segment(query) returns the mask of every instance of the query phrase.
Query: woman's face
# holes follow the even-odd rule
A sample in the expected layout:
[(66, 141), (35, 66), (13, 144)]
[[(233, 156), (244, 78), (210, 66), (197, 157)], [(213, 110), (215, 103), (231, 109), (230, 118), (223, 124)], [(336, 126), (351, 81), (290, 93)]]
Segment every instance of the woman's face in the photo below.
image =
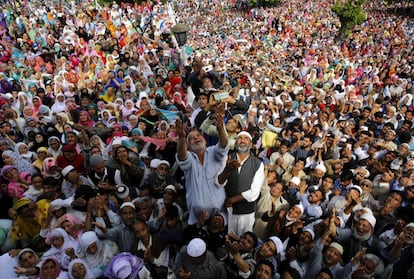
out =
[(58, 150), (59, 146), (59, 141), (55, 140), (51, 140), (49, 146), (50, 144), (50, 147), (54, 150)]
[(27, 154), (28, 148), (27, 150), (27, 146), (23, 145), (20, 145), (18, 149), (19, 153), (22, 154)]
[(119, 147), (117, 150), (117, 158), (121, 160), (121, 159), (126, 158), (128, 158), (128, 150), (124, 147)]
[(81, 263), (75, 263), (72, 267), (71, 273), (72, 271), (72, 277), (75, 279), (84, 279), (86, 276), (86, 267)]
[(43, 278), (46, 279), (55, 279), (57, 270), (56, 263), (52, 260), (48, 260), (42, 265), (41, 270), (42, 275), (43, 273)]
[(92, 255), (96, 254), (96, 253), (98, 249), (97, 243), (95, 242), (93, 242), (93, 243), (89, 245), (87, 249), (87, 253)]
[(95, 146), (100, 146), (100, 143), (99, 138), (97, 138), (96, 136), (92, 138), (91, 141), (92, 145)]
[(42, 151), (38, 152), (37, 153), (38, 159), (43, 160), (46, 158), (47, 154), (46, 152)]
[(22, 267), (25, 268), (30, 268), (35, 267), (37, 263), (37, 259), (35, 255), (32, 252), (28, 251), (19, 256), (20, 262)]
[(51, 243), (54, 247), (58, 249), (62, 247), (64, 243), (64, 238), (61, 236), (56, 236), (51, 239)]
[(6, 176), (8, 180), (12, 181), (16, 181), (19, 177), (19, 175), (17, 169), (13, 168), (8, 171), (7, 172)]
[(35, 139), (36, 143), (42, 143), (43, 141), (43, 136), (39, 134), (37, 134), (36, 136), (35, 134)]
[(13, 158), (11, 156), (3, 155), (3, 161), (5, 165), (13, 165)]
[(24, 109), (24, 111), (25, 115), (29, 116), (33, 115), (33, 109), (31, 108), (28, 108)]
[(72, 126), (68, 125), (65, 125), (64, 128), (64, 132), (66, 132), (66, 133), (70, 131), (74, 131), (73, 130)]
[(79, 117), (80, 121), (88, 121), (88, 112), (84, 111), (82, 111), (81, 113), (80, 111)]
[(106, 110), (103, 114), (103, 119), (107, 121), (109, 118), (110, 115)]

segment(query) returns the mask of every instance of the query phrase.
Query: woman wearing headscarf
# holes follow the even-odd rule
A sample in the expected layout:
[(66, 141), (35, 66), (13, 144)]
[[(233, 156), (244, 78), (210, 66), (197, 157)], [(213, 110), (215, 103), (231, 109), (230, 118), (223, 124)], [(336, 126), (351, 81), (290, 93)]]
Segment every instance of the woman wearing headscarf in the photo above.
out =
[(106, 125), (107, 126), (109, 126), (109, 121), (112, 117), (112, 114), (110, 110), (106, 109), (105, 109), (101, 111), (101, 116), (100, 121)]
[(78, 124), (83, 126), (86, 127), (93, 127), (95, 123), (95, 122), (91, 117), (87, 110), (81, 110), (79, 113), (79, 119)]
[(19, 111), (19, 112), (23, 112), (23, 109), (28, 106), (32, 106), (33, 105), (29, 96), (24, 92), (19, 92), (17, 97), (14, 103), (13, 102), (13, 107)]
[(29, 150), (33, 152), (37, 152), (37, 151), (40, 147), (44, 147), (46, 148), (48, 147), (48, 143), (46, 141), (44, 134), (40, 132), (37, 132), (34, 137), (34, 141), (33, 141), (28, 144), (29, 148)]
[(37, 205), (28, 198), (21, 198), (15, 202), (13, 206), (13, 210), (16, 214), (16, 218), (14, 220), (12, 225), (12, 229), (10, 233), (10, 240), (17, 245), (19, 245), (22, 247), (27, 247), (34, 244), (37, 240), (37, 237), (41, 229), (41, 225), (35, 215), (35, 211), (37, 210)]
[(28, 145), (22, 142), (15, 144), (14, 152), (20, 157), (26, 160), (31, 163), (37, 158), (37, 156), (34, 152), (30, 151)]
[(48, 139), (48, 152), (52, 157), (56, 159), (61, 153), (62, 146), (61, 142), (59, 138), (55, 136), (53, 136)]
[(82, 259), (75, 259), (70, 262), (68, 269), (68, 278), (71, 279), (94, 279), (96, 278), (86, 261)]
[(62, 176), (61, 171), (61, 170), (58, 166), (57, 160), (54, 158), (46, 158), (43, 163), (43, 171), (42, 175), (46, 178), (50, 177), (55, 179), (60, 180)]
[(64, 125), (67, 124), (73, 124), (70, 120), (68, 115), (64, 112), (58, 112), (56, 116), (56, 122), (55, 126), (59, 133), (64, 133)]
[(110, 263), (107, 267), (104, 273), (104, 276), (110, 279), (129, 278), (134, 278), (141, 279), (148, 278), (148, 279), (152, 278), (151, 274), (145, 266), (142, 259), (127, 252), (124, 252), (119, 254), (112, 259)]
[(46, 259), (51, 257), (55, 257), (61, 264), (62, 268), (67, 269), (69, 264), (71, 260), (75, 258), (75, 253), (78, 253), (79, 243), (69, 236), (65, 230), (61, 228), (55, 228), (50, 234), (51, 248), (43, 254), (42, 259)]
[(37, 121), (38, 119), (36, 115), (35, 114), (33, 107), (33, 105), (29, 105), (24, 107), (22, 112), (24, 120), (25, 119), (29, 117), (31, 117)]
[(93, 135), (90, 139), (90, 144), (89, 149), (91, 149), (93, 147), (98, 147), (100, 150), (104, 159), (104, 160), (108, 160), (109, 158), (107, 147), (107, 146), (103, 141), (98, 135)]
[(113, 242), (109, 240), (99, 240), (95, 232), (93, 231), (89, 231), (82, 234), (80, 238), (80, 242), (81, 252), (80, 258), (84, 259), (90, 268), (96, 278), (102, 276), (106, 268), (111, 260), (119, 251), (117, 245)]
[(70, 236), (75, 240), (79, 240), (80, 235), (82, 235), (84, 224), (80, 219), (73, 214), (69, 213), (67, 213), (62, 216), (58, 218), (56, 222), (55, 227), (60, 227), (64, 229), (68, 234)]
[(16, 198), (18, 199), (23, 197), (23, 193), (28, 189), (28, 183), (22, 179), (21, 178), (16, 166), (11, 165), (7, 165), (2, 168), (1, 172), (1, 176), (8, 182), (7, 185), (7, 191), (10, 197)]
[(95, 122), (99, 120), (98, 112), (99, 110), (97, 104), (93, 103), (91, 103), (86, 107), (88, 108), (86, 108), (89, 114), (93, 121), (95, 121)]
[(32, 174), (36, 172), (35, 168), (33, 167), (31, 163), (24, 159), (14, 152), (9, 150), (5, 150), (2, 154), (3, 161), (5, 165), (13, 165), (17, 167), (19, 173), (23, 173), (26, 172)]
[(59, 263), (59, 260), (53, 257), (50, 257), (43, 259), (40, 266), (40, 270), (39, 279), (66, 279), (68, 275), (67, 276), (67, 272), (62, 271), (61, 267)]
[(37, 96), (34, 96), (32, 99), (34, 114), (35, 117), (38, 117), (39, 112), (39, 108), (42, 104), (41, 98)]
[(51, 108), (52, 112), (57, 114), (61, 112), (66, 112), (66, 107), (65, 98), (63, 93), (57, 93), (56, 96), (55, 101)]
[(39, 173), (41, 173), (44, 171), (43, 168), (43, 163), (45, 159), (49, 156), (48, 151), (49, 150), (45, 147), (39, 147), (37, 150), (37, 158), (32, 164)]
[(125, 122), (127, 122), (129, 116), (135, 114), (136, 109), (137, 110), (134, 106), (134, 102), (131, 100), (127, 100), (125, 101), (125, 105), (122, 109), (121, 112), (122, 116), (122, 120)]
[(39, 269), (37, 266), (39, 262), (39, 259), (37, 255), (31, 248), (25, 248), (20, 250), (14, 249), (10, 250), (9, 253), (5, 253), (0, 256), (0, 262), (1, 278), (19, 278), (23, 279), (28, 278), (36, 278), (39, 273)]

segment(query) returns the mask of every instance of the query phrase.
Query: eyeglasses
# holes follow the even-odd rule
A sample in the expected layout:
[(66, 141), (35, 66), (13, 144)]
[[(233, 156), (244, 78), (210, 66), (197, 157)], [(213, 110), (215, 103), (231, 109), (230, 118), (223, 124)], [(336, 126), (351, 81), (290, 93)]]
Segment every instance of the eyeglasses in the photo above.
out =
[(372, 186), (366, 183), (361, 183), (360, 186), (365, 187), (370, 187)]

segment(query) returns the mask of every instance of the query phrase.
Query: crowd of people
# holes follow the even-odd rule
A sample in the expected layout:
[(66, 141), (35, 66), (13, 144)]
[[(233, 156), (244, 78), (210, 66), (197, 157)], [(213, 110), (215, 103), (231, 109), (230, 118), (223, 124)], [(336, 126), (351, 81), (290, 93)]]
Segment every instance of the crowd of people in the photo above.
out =
[[(366, 22), (355, 27), (344, 42), (337, 42), (341, 22), (331, 9), (334, 0), (282, 1), (276, 6), (239, 9), (237, 1), (144, 1), (140, 4), (45, 1), (13, 1), (2, 5), (0, 16), (0, 249), (0, 278), (83, 279), (102, 278), (260, 278), (336, 278), (414, 278), (414, 180), (413, 19), (392, 14), (382, 1), (365, 2)], [(189, 28), (186, 45), (178, 44), (172, 28), (178, 23), (185, 23)]]

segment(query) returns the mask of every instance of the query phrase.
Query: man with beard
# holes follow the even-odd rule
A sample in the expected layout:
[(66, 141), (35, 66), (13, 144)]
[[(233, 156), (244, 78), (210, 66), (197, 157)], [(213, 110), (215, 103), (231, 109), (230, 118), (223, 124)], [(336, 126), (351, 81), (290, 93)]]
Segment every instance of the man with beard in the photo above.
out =
[(169, 162), (165, 160), (161, 160), (157, 168), (155, 173), (153, 173), (149, 174), (148, 178), (144, 180), (144, 186), (146, 186), (150, 189), (152, 190), (152, 196), (157, 199), (159, 199), (163, 197), (163, 193), (165, 188), (169, 185), (175, 185), (175, 181), (174, 177), (170, 176), (169, 175), (170, 168), (170, 164)]
[(238, 134), (235, 146), (236, 152), (230, 154), (228, 161), (224, 170), (218, 177), (218, 183), (225, 186), (227, 199), (224, 207), (233, 209), (232, 221), (229, 225), (229, 230), (234, 232), (239, 236), (248, 231), (252, 231), (255, 219), (256, 201), (259, 196), (261, 187), (264, 180), (264, 165), (258, 158), (250, 154), (250, 149), (252, 145), (252, 136), (247, 132), (243, 131)]
[(232, 236), (226, 236), (225, 248), (228, 253), (227, 257), (225, 260), (225, 265), (227, 272), (229, 278), (247, 278), (253, 274), (256, 265), (256, 261), (254, 259), (254, 251), (258, 243), (258, 238), (254, 233), (250, 232), (246, 232), (241, 236), (240, 240), (235, 240), (230, 237)]
[(179, 167), (183, 170), (186, 182), (186, 199), (189, 210), (189, 217), (188, 224), (192, 225), (198, 222), (197, 217), (203, 211), (207, 211), (209, 216), (213, 216), (216, 213), (222, 211), (226, 196), (224, 188), (216, 186), (215, 181), (219, 172), (225, 167), (227, 155), (229, 147), (222, 113), (216, 113), (215, 116), (218, 132), (218, 142), (215, 146), (206, 147), (206, 141), (202, 135), (197, 131), (192, 131), (186, 136), (182, 121), (178, 119), (176, 121), (176, 127), (178, 136), (176, 160)]
[[(122, 223), (112, 228), (108, 229), (107, 230), (106, 226), (96, 222), (92, 223), (100, 230), (96, 230), (97, 235), (101, 238), (109, 239), (115, 242), (118, 246), (121, 252), (128, 252), (132, 249), (131, 244), (135, 241), (134, 224), (137, 216), (136, 212), (136, 208), (134, 204), (130, 202), (124, 202), (120, 207), (119, 211), (122, 221)], [(92, 229), (90, 224), (86, 223), (86, 231)], [(91, 214), (90, 210), (87, 214)]]
[(362, 247), (366, 247), (368, 253), (379, 255), (381, 250), (387, 247), (385, 243), (373, 237), (376, 219), (373, 215), (368, 213), (363, 213), (359, 218), (355, 225), (351, 228), (337, 229), (335, 223), (331, 222), (329, 231), (334, 238), (340, 243), (346, 244), (343, 256), (344, 261), (347, 262), (351, 260), (352, 256), (356, 254)]
[(308, 189), (307, 184), (302, 180), (299, 185), (299, 190), (296, 194), (296, 198), (301, 202), (304, 208), (304, 211), (302, 215), (302, 220), (306, 220), (306, 222), (310, 222), (315, 220), (321, 217), (323, 213), (321, 205), (325, 198), (325, 195), (321, 189), (317, 189), (310, 192), (306, 190)]
[(399, 236), (385, 253), (388, 259), (393, 265), (392, 274), (391, 279), (412, 278), (413, 273), (414, 251), (414, 223), (412, 222), (405, 226), (404, 230)]
[[(338, 275), (342, 272), (342, 268), (340, 264), (342, 256), (344, 251), (343, 246), (336, 242), (328, 244), (327, 240), (330, 235), (326, 232), (316, 243), (311, 252), (309, 256), (310, 261), (308, 265), (309, 268), (306, 272), (303, 278), (308, 279), (314, 279), (320, 270), (323, 268), (329, 269), (330, 272), (334, 275), (333, 278), (340, 278)], [(328, 247), (324, 250), (325, 245)]]
[(362, 248), (347, 265), (344, 266), (343, 275), (342, 279), (367, 279), (384, 278), (384, 265), (382, 260), (377, 256), (373, 254), (365, 254), (366, 249)]

